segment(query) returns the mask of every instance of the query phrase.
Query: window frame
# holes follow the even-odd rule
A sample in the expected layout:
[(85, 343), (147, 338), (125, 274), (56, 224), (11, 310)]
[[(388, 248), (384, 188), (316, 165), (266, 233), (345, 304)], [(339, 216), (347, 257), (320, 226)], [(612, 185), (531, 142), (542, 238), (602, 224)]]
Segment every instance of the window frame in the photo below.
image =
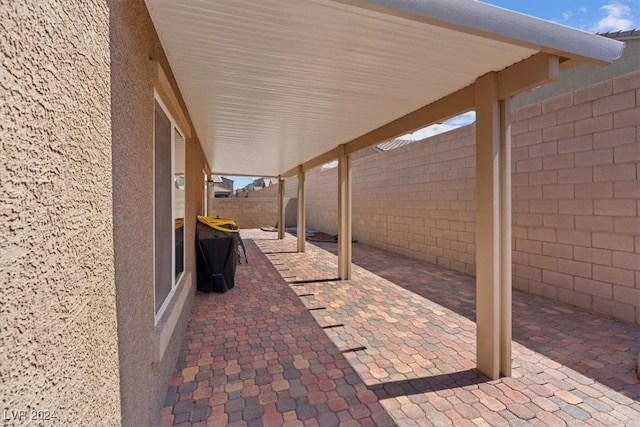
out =
[(209, 192), (209, 177), (206, 170), (204, 169), (202, 170), (203, 176), (203, 183), (204, 187), (203, 194), (203, 209), (202, 216), (208, 216), (209, 207), (209, 202), (208, 198)]
[[(156, 289), (156, 264), (157, 260), (156, 255), (156, 238), (155, 234), (156, 220), (156, 192), (155, 177), (156, 167), (155, 152), (156, 148), (155, 111), (156, 105), (159, 105), (163, 112), (169, 120), (171, 127), (171, 178), (175, 177), (175, 132), (178, 132), (184, 141), (185, 155), (185, 178), (186, 176), (186, 140), (185, 133), (181, 128), (176, 121), (157, 90), (154, 89), (153, 118), (153, 165), (152, 169), (153, 183), (153, 219), (152, 223), (153, 235), (153, 298), (154, 324), (157, 325), (171, 303), (175, 296), (176, 290), (186, 278), (186, 271), (184, 270), (176, 277), (175, 273), (176, 269), (175, 257), (176, 255), (175, 242), (175, 230), (172, 234), (171, 241), (171, 254), (172, 264), (171, 273), (172, 287), (157, 311), (155, 309), (157, 301)], [(172, 222), (175, 223), (175, 215), (176, 193), (175, 185), (172, 182), (171, 189), (171, 214)], [(183, 265), (185, 265), (186, 257), (186, 251), (183, 250)], [(185, 217), (186, 215), (186, 178), (185, 180)], [(183, 226), (186, 230), (186, 220)]]

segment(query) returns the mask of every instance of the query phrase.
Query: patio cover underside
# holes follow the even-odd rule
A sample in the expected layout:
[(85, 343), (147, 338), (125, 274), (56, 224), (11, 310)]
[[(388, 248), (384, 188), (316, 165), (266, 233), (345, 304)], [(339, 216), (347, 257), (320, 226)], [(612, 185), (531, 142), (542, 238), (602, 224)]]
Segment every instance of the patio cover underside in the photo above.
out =
[[(504, 69), (542, 52), (558, 56), (563, 61), (607, 63), (621, 54), (621, 43), (469, 0), (383, 0), (373, 1), (351, 0), (280, 0), (196, 1), (146, 0), (148, 8), (169, 60), (200, 141), (214, 173), (257, 176), (277, 176), (391, 122), (473, 84), (479, 76)], [(346, 152), (355, 151), (474, 108), (474, 98), (466, 95), (463, 104), (396, 126), (384, 134), (352, 146)], [(540, 83), (514, 81), (511, 92), (529, 89)], [(542, 61), (522, 68), (528, 70), (547, 65)]]
[[(367, 147), (470, 110), (476, 109), (476, 287), (477, 324), (476, 355), (478, 369), (492, 379), (511, 374), (511, 246), (510, 97), (555, 79), (560, 70), (586, 61), (603, 65), (621, 56), (621, 43), (469, 0), (312, 0), (304, 1), (274, 0), (221, 2), (147, 0), (148, 8), (165, 49), (195, 129), (214, 173), (280, 177), (279, 238), (284, 237), (284, 177), (298, 175), (298, 228), (304, 230), (304, 172), (309, 169), (338, 158), (338, 219), (339, 241), (338, 275), (348, 280), (351, 273), (351, 154)], [(151, 61), (156, 89), (169, 100), (179, 123), (188, 126), (159, 64)], [(304, 235), (301, 231), (297, 251), (304, 251)]]

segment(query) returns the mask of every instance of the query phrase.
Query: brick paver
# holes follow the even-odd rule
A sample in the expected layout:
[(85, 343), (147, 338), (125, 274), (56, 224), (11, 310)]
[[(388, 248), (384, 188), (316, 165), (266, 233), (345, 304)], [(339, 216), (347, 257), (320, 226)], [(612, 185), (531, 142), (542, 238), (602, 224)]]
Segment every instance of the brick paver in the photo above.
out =
[(356, 243), (353, 248), (354, 267), (352, 281), (336, 281), (336, 244), (308, 245), (305, 254), (295, 254), (296, 240), (290, 236), (278, 241), (273, 233), (250, 230), (243, 232), (250, 263), (238, 267), (235, 289), (224, 294), (197, 294), (192, 316), (161, 416), (161, 425), (357, 425), (473, 425), (569, 425), (640, 426), (640, 384), (634, 373), (635, 357), (640, 349), (640, 329), (586, 313), (552, 301), (513, 291), (513, 377), (492, 381), (475, 371), (475, 278)]

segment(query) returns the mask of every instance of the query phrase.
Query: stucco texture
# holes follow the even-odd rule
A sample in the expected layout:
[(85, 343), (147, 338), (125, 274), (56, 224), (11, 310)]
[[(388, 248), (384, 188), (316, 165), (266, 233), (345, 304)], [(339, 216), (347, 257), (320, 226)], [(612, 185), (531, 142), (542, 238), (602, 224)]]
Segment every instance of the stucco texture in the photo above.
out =
[(63, 425), (120, 425), (120, 409), (112, 221), (109, 14), (106, 2), (100, 0), (30, 1), (0, 0), (0, 171), (0, 287), (3, 293), (0, 308), (0, 411), (40, 410), (56, 416), (54, 420), (32, 420), (32, 414), (27, 411), (26, 419), (4, 420), (13, 425)]
[[(151, 335), (154, 329), (154, 312), (153, 205), (153, 139), (154, 89), (149, 70), (149, 60), (157, 60), (167, 75), (184, 113), (188, 114), (157, 35), (143, 1), (114, 1), (109, 1), (111, 40), (111, 79), (113, 151), (114, 233), (122, 407), (122, 425), (127, 426), (150, 426), (157, 422), (169, 379), (174, 367), (193, 297), (192, 291), (182, 312), (162, 360), (154, 363)], [(209, 171), (196, 134), (192, 131), (192, 137), (186, 141), (185, 265), (185, 274), (190, 273), (195, 284), (195, 229), (196, 217), (203, 210), (203, 168)]]

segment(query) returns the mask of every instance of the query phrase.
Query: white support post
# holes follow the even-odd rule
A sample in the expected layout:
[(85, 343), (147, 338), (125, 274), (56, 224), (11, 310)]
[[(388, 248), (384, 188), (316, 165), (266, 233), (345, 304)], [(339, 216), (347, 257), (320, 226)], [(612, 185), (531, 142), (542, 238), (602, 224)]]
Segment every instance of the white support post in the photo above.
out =
[(278, 219), (277, 223), (278, 235), (278, 239), (284, 239), (285, 225), (285, 217), (284, 194), (285, 190), (284, 185), (284, 179), (280, 175), (278, 178)]
[(305, 187), (305, 173), (300, 165), (297, 176), (298, 180), (297, 195), (297, 252), (305, 252), (306, 228)]
[(501, 322), (500, 345), (500, 374), (504, 376), (511, 376), (512, 364), (512, 240), (511, 169), (511, 115), (509, 98), (499, 102), (500, 114), (500, 188), (501, 210), (500, 214), (501, 234), (501, 255), (500, 260), (501, 264), (500, 305)]
[(501, 307), (500, 300), (501, 252), (500, 248), (501, 234), (500, 215), (501, 211), (500, 196), (501, 191), (500, 180), (500, 144), (501, 146), (497, 74), (489, 73), (477, 79), (475, 84), (476, 104), (476, 315), (477, 331), (476, 346), (477, 368), (491, 379), (499, 379), (500, 369), (500, 315)]
[(352, 219), (351, 208), (351, 159), (350, 155), (345, 155), (344, 149), (344, 145), (339, 145), (338, 170), (338, 274), (341, 280), (348, 280), (351, 278), (352, 242), (352, 230), (351, 223)]

